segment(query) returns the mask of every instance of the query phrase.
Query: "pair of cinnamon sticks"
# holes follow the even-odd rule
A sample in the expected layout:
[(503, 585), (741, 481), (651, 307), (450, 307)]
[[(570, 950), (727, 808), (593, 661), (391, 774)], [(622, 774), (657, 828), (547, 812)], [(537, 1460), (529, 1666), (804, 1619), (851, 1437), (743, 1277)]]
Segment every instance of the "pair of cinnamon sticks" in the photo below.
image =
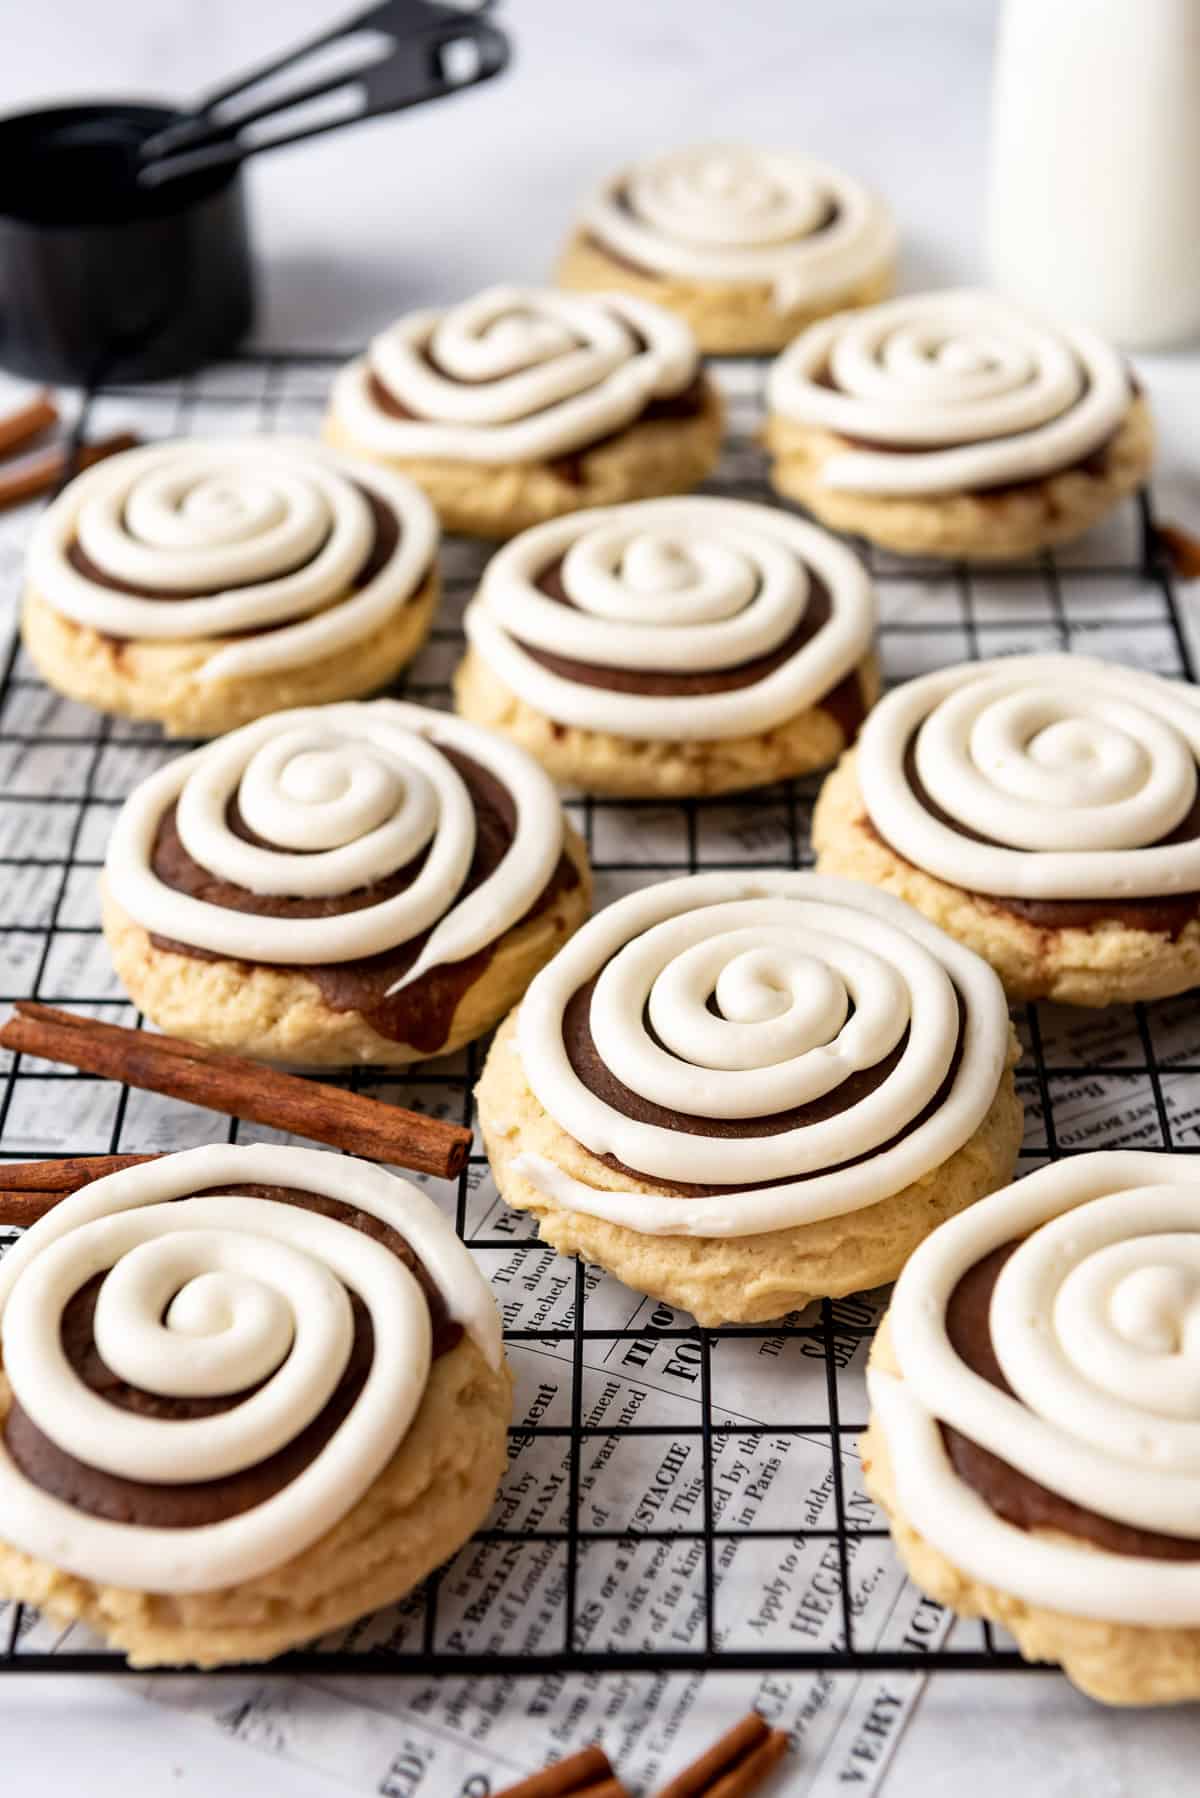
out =
[(134, 433), (119, 433), (78, 446), (73, 452), (70, 442), (56, 442), (13, 462), (8, 460), (29, 446), (59, 422), (59, 411), (50, 393), (45, 390), (29, 402), (0, 419), (0, 511), (54, 490), (69, 472), (81, 470), (110, 455), (135, 446), (139, 440)]
[(631, 1798), (628, 1788), (615, 1776), (608, 1756), (597, 1744), (544, 1769), (495, 1795), (495, 1798)]
[[(465, 1165), (472, 1139), (470, 1130), (371, 1098), (185, 1041), (112, 1024), (31, 1001), (18, 1001), (10, 1018), (0, 1028), (0, 1046), (17, 1053), (66, 1064), (94, 1074), (333, 1146), (364, 1158), (444, 1178), (456, 1178)], [(28, 1224), (64, 1194), (142, 1157), (79, 1157), (0, 1169), (0, 1223)]]
[[(658, 1798), (747, 1798), (759, 1788), (787, 1752), (789, 1739), (784, 1731), (771, 1730), (759, 1713), (752, 1711), (656, 1794)], [(495, 1798), (629, 1798), (628, 1790), (615, 1775), (606, 1753), (594, 1745), (502, 1791)]]
[(62, 1199), (110, 1173), (157, 1158), (152, 1155), (115, 1154), (75, 1157), (26, 1163), (0, 1164), (0, 1226), (25, 1228), (34, 1223)]

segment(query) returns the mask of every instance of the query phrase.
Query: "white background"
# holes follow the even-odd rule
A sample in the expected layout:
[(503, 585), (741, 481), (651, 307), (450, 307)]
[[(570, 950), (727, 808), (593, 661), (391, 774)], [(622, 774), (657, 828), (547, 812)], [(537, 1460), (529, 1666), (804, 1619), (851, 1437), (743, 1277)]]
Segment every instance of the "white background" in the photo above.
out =
[[(480, 92), (259, 161), (249, 180), (263, 280), (259, 340), (276, 347), (352, 346), (404, 307), (445, 299), (496, 279), (536, 280), (547, 274), (580, 190), (614, 162), (653, 147), (700, 138), (741, 136), (813, 150), (874, 181), (893, 202), (904, 232), (903, 283), (910, 287), (979, 277), (990, 48), (995, 8), (988, 0), (554, 0), (510, 0), (507, 17), (518, 46), (512, 73)], [(1054, 1677), (957, 1678), (932, 1681), (885, 1781), (886, 1798), (1028, 1794), (1104, 1798), (1194, 1789), (1195, 1713), (1106, 1713)], [(186, 100), (337, 19), (342, 8), (322, 0), (44, 0), (30, 5), (8, 0), (1, 16), (0, 108), (101, 94)], [(201, 1723), (122, 1693), (113, 1681), (6, 1678), (0, 1686), (5, 1791), (116, 1793), (331, 1793), (340, 1789), (294, 1765), (279, 1766)], [(1137, 361), (1160, 420), (1163, 449), (1157, 491), (1161, 513), (1200, 528), (1200, 356), (1186, 351)]]

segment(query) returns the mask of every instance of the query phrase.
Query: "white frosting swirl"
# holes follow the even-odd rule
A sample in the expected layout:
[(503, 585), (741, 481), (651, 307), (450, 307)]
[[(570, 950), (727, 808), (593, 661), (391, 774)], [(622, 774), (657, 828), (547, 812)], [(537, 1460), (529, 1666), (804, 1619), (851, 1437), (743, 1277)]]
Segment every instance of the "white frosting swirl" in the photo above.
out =
[(1114, 434), (1129, 407), (1131, 394), (1125, 365), (1116, 351), (1091, 331), (1055, 326), (986, 291), (960, 290), (903, 297), (821, 321), (802, 332), (772, 367), (767, 392), (771, 409), (791, 421), (867, 442), (832, 453), (821, 463), (820, 478), (829, 487), (866, 493), (917, 495), (971, 490), (1037, 478), (1082, 460)]
[[(374, 1338), (370, 1369), (354, 1407), (316, 1456), (283, 1489), (238, 1515), (202, 1526), (174, 1528), (117, 1522), (90, 1515), (30, 1482), (0, 1441), (0, 1525), (6, 1543), (84, 1578), (152, 1593), (186, 1593), (226, 1587), (276, 1568), (318, 1539), (354, 1506), (402, 1443), (425, 1392), (431, 1357), (429, 1309), (414, 1276), (389, 1249), (344, 1222), (236, 1190), (239, 1185), (284, 1185), (339, 1200), (388, 1224), (412, 1246), (446, 1303), (493, 1367), (502, 1361), (499, 1319), (485, 1282), (450, 1225), (418, 1188), (368, 1164), (312, 1150), (262, 1145), (198, 1148), (108, 1175), (60, 1203), (25, 1234), (0, 1265), (0, 1346), (14, 1398), (38, 1429), (63, 1451), (108, 1474), (167, 1486), (216, 1479), (255, 1466), (295, 1439), (322, 1410), (345, 1372), (353, 1339), (351, 1292), (367, 1307)], [(190, 1419), (164, 1419), (119, 1408), (88, 1388), (69, 1362), (59, 1339), (64, 1308), (82, 1286), (103, 1275), (93, 1323), (97, 1349), (117, 1377), (162, 1397), (238, 1397), (229, 1409)], [(221, 1184), (235, 1189), (228, 1197), (186, 1197)]]
[(621, 170), (605, 181), (584, 207), (581, 226), (602, 244), (650, 273), (709, 283), (770, 284), (778, 310), (837, 301), (847, 290), (887, 269), (895, 256), (896, 232), (887, 208), (873, 192), (852, 177), (814, 158), (738, 145), (691, 146)]
[[(249, 635), (216, 649), (197, 672), (201, 680), (229, 679), (312, 663), (371, 637), (408, 602), (433, 563), (438, 544), (437, 518), (424, 494), (410, 480), (297, 437), (193, 439), (134, 449), (107, 459), (76, 477), (40, 517), (30, 542), (29, 583), (54, 610), (82, 625), (117, 637), (165, 643)], [(375, 543), (375, 524), (364, 489), (374, 494), (396, 517), (399, 540), (383, 565), (357, 592), (353, 586)], [(95, 581), (68, 558), (75, 544), (101, 572), (135, 587), (161, 590), (168, 598), (123, 592)]]
[[(855, 555), (817, 527), (763, 506), (715, 498), (674, 498), (576, 514), (526, 531), (495, 554), (464, 622), (470, 642), (508, 688), (549, 717), (587, 729), (652, 740), (714, 739), (765, 730), (816, 704), (869, 652), (876, 610), (869, 578)], [(743, 687), (705, 694), (671, 695), (624, 693), (587, 684), (546, 668), (527, 652), (530, 646), (607, 669), (724, 672), (775, 650), (800, 626), (811, 603), (814, 574), (828, 591), (832, 615), (780, 667)], [(560, 578), (574, 610), (538, 590), (537, 579), (561, 559)]]
[[(517, 1169), (559, 1204), (649, 1234), (743, 1237), (857, 1210), (891, 1195), (941, 1164), (973, 1134), (991, 1107), (1006, 1064), (1010, 1026), (1001, 986), (988, 966), (899, 901), (860, 883), (796, 872), (746, 876), (716, 873), (669, 881), (620, 899), (593, 918), (534, 980), (518, 1013), (519, 1050), (529, 1087), (557, 1124), (596, 1155), (609, 1154), (653, 1180), (748, 1189), (706, 1197), (659, 1196), (588, 1186), (539, 1155), (521, 1154)], [(646, 1101), (708, 1120), (764, 1118), (820, 1098), (893, 1056), (895, 1062), (872, 1090), (822, 1121), (802, 1121), (773, 1134), (721, 1138), (631, 1118), (599, 1098), (574, 1072), (564, 1042), (564, 1014), (573, 994), (597, 975), (589, 1019), (596, 1049), (611, 1074)], [(949, 1087), (928, 1117), (916, 1122), (948, 1079)], [(951, 1075), (962, 1008), (960, 1063)]]
[[(1111, 1152), (1085, 1155), (1046, 1167), (947, 1222), (915, 1251), (896, 1285), (890, 1313), (892, 1339), (903, 1379), (875, 1370), (870, 1374), (871, 1398), (893, 1460), (901, 1509), (919, 1532), (974, 1577), (1020, 1597), (1074, 1615), (1156, 1626), (1200, 1624), (1200, 1560), (1190, 1563), (1124, 1555), (1037, 1536), (1006, 1523), (953, 1472), (937, 1426), (946, 1423), (1052, 1492), (1121, 1524), (1196, 1541), (1200, 1550), (1200, 1178), (1187, 1161), (1166, 1154)], [(1015, 1397), (990, 1384), (960, 1361), (945, 1330), (946, 1305), (961, 1276), (991, 1251), (1018, 1240), (996, 1283), (988, 1316), (995, 1353)]]
[[(273, 713), (164, 766), (136, 787), (117, 816), (104, 869), (111, 896), (147, 930), (215, 953), (255, 961), (296, 965), (345, 962), (380, 953), (432, 930), (417, 959), (392, 992), (440, 964), (462, 960), (496, 940), (528, 911), (549, 882), (562, 850), (565, 822), (550, 779), (522, 749), (477, 726), (403, 702), (381, 700)], [(233, 910), (173, 889), (156, 875), (151, 862), (159, 824), (172, 803), (182, 846), (208, 873), (262, 895), (320, 898), (344, 895), (385, 879), (424, 853), (418, 874), (402, 891), (355, 910), (324, 917), (274, 917)], [(473, 859), (476, 840), (475, 812), (466, 783), (439, 745), (459, 751), (486, 769), (511, 795), (515, 816), (511, 844), (493, 872), (466, 897), (457, 897)], [(247, 842), (230, 828), (227, 813), (234, 800), (245, 822), (266, 845)]]
[[(382, 456), (448, 459), (488, 464), (537, 461), (566, 454), (630, 425), (653, 400), (681, 392), (697, 375), (698, 355), (689, 327), (659, 306), (624, 295), (577, 295), (536, 288), (494, 287), (449, 310), (410, 313), (372, 341), (367, 356), (341, 370), (331, 396), (332, 414), (354, 442)], [(371, 393), (372, 376), (414, 417), (399, 417), (382, 410)]]
[[(1194, 807), (1200, 756), (1200, 699), (1182, 683), (1075, 655), (1039, 655), (997, 659), (940, 671), (893, 689), (869, 716), (859, 737), (858, 774), (868, 814), (888, 843), (911, 863), (955, 885), (986, 894), (1037, 899), (1120, 899), (1200, 891), (1200, 840), (1163, 843)], [(914, 750), (917, 775), (930, 800), (949, 820), (989, 840), (977, 842), (936, 817), (913, 789), (906, 764)]]

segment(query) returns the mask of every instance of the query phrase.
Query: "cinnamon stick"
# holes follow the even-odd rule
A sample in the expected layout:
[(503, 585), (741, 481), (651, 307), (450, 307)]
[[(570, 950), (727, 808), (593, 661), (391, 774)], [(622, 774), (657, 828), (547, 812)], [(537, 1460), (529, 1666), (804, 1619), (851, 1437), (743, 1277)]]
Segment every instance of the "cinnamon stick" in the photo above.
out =
[(69, 444), (53, 445), (0, 471), (0, 510), (9, 508), (52, 490), (70, 473), (78, 472), (111, 455), (136, 446), (140, 440), (135, 433), (122, 432), (81, 446), (73, 457)]
[(27, 1228), (38, 1221), (63, 1199), (70, 1195), (64, 1192), (49, 1193), (36, 1191), (13, 1191), (0, 1194), (0, 1228)]
[(0, 1163), (0, 1194), (19, 1190), (56, 1195), (66, 1195), (105, 1175), (159, 1157), (152, 1154), (111, 1154), (67, 1157), (20, 1163)]
[(0, 419), (0, 457), (6, 457), (57, 422), (60, 414), (49, 392), (44, 390), (31, 401)]
[(770, 1732), (758, 1747), (729, 1772), (708, 1788), (704, 1798), (745, 1798), (758, 1789), (789, 1750), (789, 1737), (785, 1731), (776, 1730)]
[(575, 1798), (576, 1793), (582, 1798), (629, 1798), (620, 1782), (615, 1780), (609, 1758), (598, 1745), (593, 1745), (495, 1794), (493, 1798)]
[(127, 1167), (158, 1158), (153, 1155), (128, 1154), (73, 1157), (27, 1163), (0, 1163), (0, 1226), (24, 1227), (36, 1221), (61, 1200), (95, 1180)]
[(454, 1178), (462, 1171), (471, 1143), (471, 1131), (360, 1095), (179, 1039), (113, 1025), (31, 1001), (18, 1001), (10, 1018), (0, 1028), (0, 1045), (13, 1051), (66, 1064), (91, 1073), (334, 1146), (360, 1156), (444, 1178)]

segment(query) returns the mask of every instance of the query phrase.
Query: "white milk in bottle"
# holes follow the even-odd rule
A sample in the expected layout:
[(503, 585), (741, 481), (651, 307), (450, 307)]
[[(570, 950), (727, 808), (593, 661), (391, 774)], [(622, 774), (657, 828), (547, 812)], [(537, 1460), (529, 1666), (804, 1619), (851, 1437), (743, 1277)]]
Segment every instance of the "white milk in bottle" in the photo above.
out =
[(997, 41), (987, 251), (995, 284), (1046, 312), (1094, 328), (1124, 346), (1179, 343), (1200, 335), (1200, 0), (1004, 0)]

